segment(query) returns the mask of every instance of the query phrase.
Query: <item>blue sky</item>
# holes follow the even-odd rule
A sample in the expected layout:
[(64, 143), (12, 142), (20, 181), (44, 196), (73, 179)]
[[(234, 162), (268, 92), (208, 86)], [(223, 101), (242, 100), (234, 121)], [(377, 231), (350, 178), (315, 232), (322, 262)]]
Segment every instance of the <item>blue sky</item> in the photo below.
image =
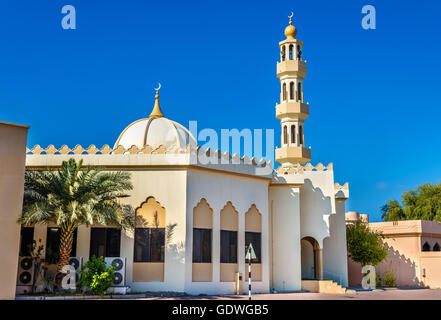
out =
[[(305, 100), (310, 102), (310, 116), (305, 125), (306, 144), (312, 147), (312, 164), (333, 162), (336, 182), (343, 183), (349, 180), (351, 197), (347, 203), (347, 209), (371, 214), (371, 221), (380, 221), (380, 207), (389, 199), (400, 199), (402, 192), (426, 182), (439, 183), (441, 175), (441, 134), (440, 127), (441, 105), (441, 1), (346, 1), (183, 1), (143, 1), (24, 0), (20, 1), (3, 1), (0, 8), (0, 120), (31, 125), (27, 145), (94, 145), (113, 144), (122, 130), (131, 122), (148, 115), (153, 105), (154, 95), (152, 88), (161, 81), (161, 105), (166, 116), (187, 126), (189, 120), (197, 120), (199, 128), (213, 128), (219, 132), (223, 128), (275, 129), (275, 143), (279, 145), (280, 125), (275, 116), (275, 105), (279, 96), (279, 82), (275, 74), (279, 53), (278, 42), (284, 39), (283, 33), (290, 11), (294, 10), (294, 24), (298, 30), (297, 38), (304, 41), (303, 57), (308, 61), (308, 74), (304, 84)], [(364, 30), (361, 26), (361, 8), (367, 4), (375, 5), (377, 17), (377, 30)], [(61, 7), (68, 4), (76, 7), (77, 30), (61, 29)]]

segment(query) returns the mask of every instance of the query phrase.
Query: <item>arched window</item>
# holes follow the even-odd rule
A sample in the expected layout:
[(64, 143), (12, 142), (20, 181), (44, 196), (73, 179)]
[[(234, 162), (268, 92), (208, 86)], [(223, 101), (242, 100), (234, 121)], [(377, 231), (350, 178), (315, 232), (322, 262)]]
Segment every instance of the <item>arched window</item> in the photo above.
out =
[(303, 126), (299, 126), (299, 144), (303, 145)]
[(426, 242), (425, 242), (422, 248), (422, 251), (430, 251), (431, 249), (430, 245)]
[(134, 243), (133, 282), (164, 281), (164, 259), (166, 234), (165, 230), (166, 210), (154, 197), (150, 197), (136, 209)]
[[(255, 259), (252, 259), (252, 277), (254, 280), (261, 281), (262, 279), (262, 270), (261, 266), (262, 260), (261, 252), (262, 224), (262, 216), (257, 207), (253, 204), (245, 214), (245, 253), (246, 253), (250, 244), (252, 244), (256, 257)], [(245, 273), (245, 281), (249, 280), (248, 279), (248, 273)], [(244, 263), (248, 263), (247, 258)]]
[(295, 129), (295, 125), (291, 125), (291, 143), (295, 143), (295, 134), (296, 136)]
[(283, 129), (283, 143), (286, 144), (287, 144), (287, 126), (285, 125)]
[(286, 83), (283, 83), (282, 89), (283, 93), (283, 101), (286, 101), (287, 97), (286, 87)]
[(435, 243), (434, 248), (433, 246), (433, 251), (441, 251), (440, 247), (438, 243)]
[(300, 82), (298, 82), (298, 86), (297, 90), (298, 88), (297, 93), (298, 101), (302, 101), (302, 87)]
[(301, 60), (302, 56), (302, 52), (299, 45), (297, 45), (297, 59), (300, 60)]
[(292, 43), (289, 47), (289, 60), (293, 60), (293, 46)]
[(290, 82), (290, 99), (293, 100), (294, 100), (294, 82)]
[(238, 267), (237, 265), (238, 261), (238, 235), (239, 227), (238, 212), (229, 200), (220, 213), (220, 282), (233, 282), (235, 278), (234, 274)]
[(282, 61), (285, 61), (285, 57), (286, 53), (285, 46), (282, 46), (281, 53), (281, 57)]
[(192, 277), (192, 282), (212, 281), (212, 239), (213, 217), (213, 211), (204, 197), (202, 198), (198, 204), (193, 210), (193, 254)]

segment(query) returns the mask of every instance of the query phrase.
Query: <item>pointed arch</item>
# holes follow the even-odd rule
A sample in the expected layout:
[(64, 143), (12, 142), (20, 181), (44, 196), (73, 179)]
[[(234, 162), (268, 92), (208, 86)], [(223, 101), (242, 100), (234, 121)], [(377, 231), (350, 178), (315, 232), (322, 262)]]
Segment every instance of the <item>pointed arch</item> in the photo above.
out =
[(441, 251), (440, 244), (439, 246), (438, 242), (436, 242), (435, 245), (434, 245), (432, 250), (435, 251)]
[(286, 51), (285, 46), (282, 46), (281, 51), (281, 60), (284, 61), (285, 61), (286, 53)]
[(292, 44), (290, 45), (289, 46), (289, 60), (293, 60), (294, 58), (294, 52), (293, 54), (294, 48)]

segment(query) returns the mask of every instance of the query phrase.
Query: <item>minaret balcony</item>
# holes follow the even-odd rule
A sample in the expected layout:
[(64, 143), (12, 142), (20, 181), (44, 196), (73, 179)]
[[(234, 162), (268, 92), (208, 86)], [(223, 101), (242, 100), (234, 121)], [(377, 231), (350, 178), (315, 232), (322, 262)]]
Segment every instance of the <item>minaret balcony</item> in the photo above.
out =
[(307, 119), (309, 115), (309, 104), (306, 104), (302, 102), (288, 101), (286, 101), (276, 105), (276, 118), (280, 120), (281, 119), (288, 116), (296, 116), (303, 119)]
[(289, 146), (284, 146), (280, 148), (275, 148), (275, 158), (277, 162), (282, 163), (292, 163), (292, 164), (296, 163), (305, 164), (311, 160), (311, 148), (306, 148), (302, 146), (291, 146), (287, 145)]
[(277, 76), (279, 79), (282, 75), (296, 73), (303, 77), (303, 78), (306, 77), (306, 62), (299, 60), (284, 60), (286, 61), (278, 62), (277, 65)]

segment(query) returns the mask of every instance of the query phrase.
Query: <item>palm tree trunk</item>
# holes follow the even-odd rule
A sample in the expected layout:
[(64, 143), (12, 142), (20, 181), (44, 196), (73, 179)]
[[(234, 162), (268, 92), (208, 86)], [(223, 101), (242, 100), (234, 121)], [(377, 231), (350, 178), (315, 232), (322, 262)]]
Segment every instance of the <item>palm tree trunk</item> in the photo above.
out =
[(69, 258), (72, 250), (73, 238), (74, 231), (76, 227), (75, 225), (65, 224), (64, 223), (61, 227), (60, 243), (59, 258), (58, 264), (57, 267), (57, 273), (61, 273), (62, 269), (64, 266), (69, 264)]

